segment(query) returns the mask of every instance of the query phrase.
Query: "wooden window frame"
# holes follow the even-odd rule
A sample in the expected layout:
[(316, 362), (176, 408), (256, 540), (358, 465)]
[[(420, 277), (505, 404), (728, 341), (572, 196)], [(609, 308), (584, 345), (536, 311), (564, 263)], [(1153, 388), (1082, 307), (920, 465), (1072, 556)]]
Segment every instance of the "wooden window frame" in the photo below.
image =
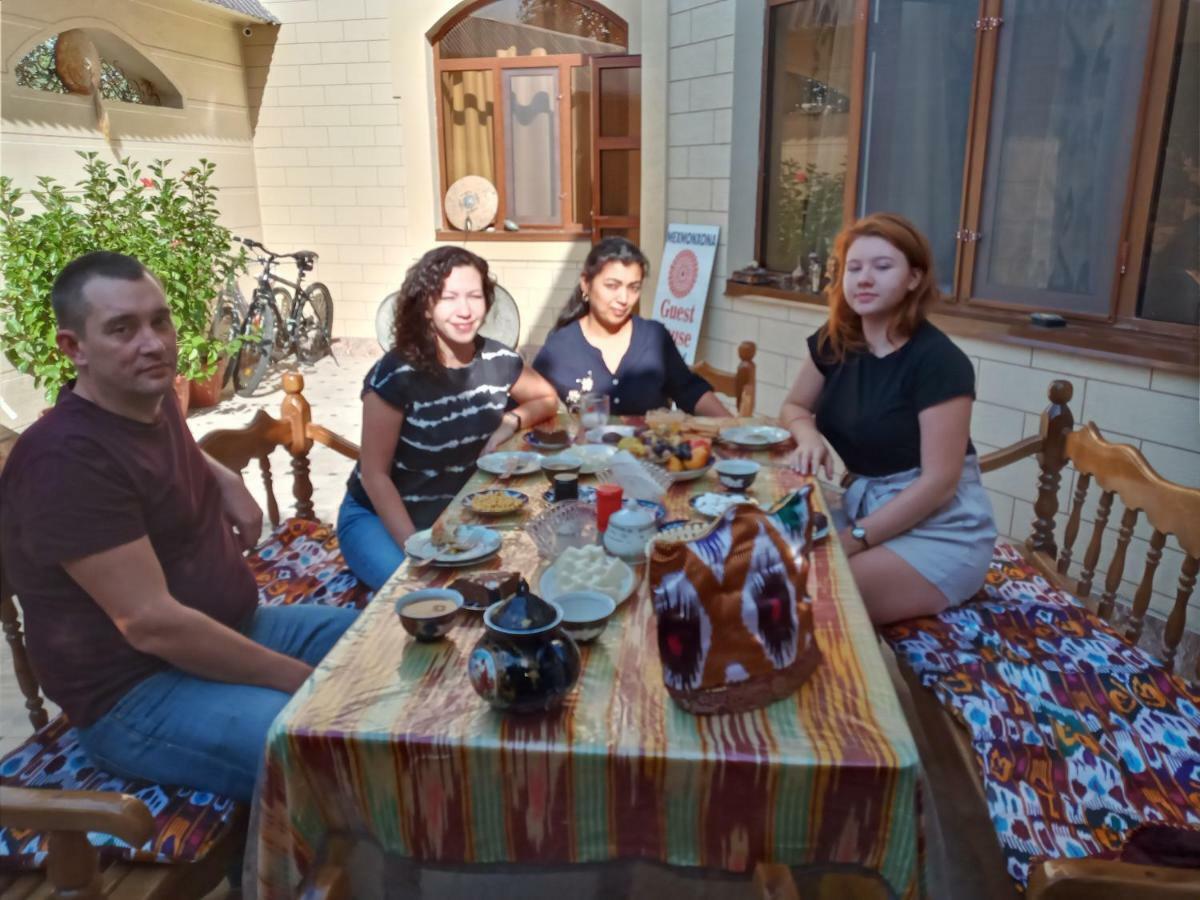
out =
[[(458, 71), (487, 71), (491, 73), (495, 107), (492, 129), (493, 152), (498, 205), (494, 232), (469, 232), (469, 240), (502, 241), (561, 241), (590, 240), (593, 229), (573, 220), (574, 196), (571, 89), (573, 68), (588, 68), (592, 57), (582, 54), (550, 54), (538, 56), (484, 57), (443, 59), (440, 52), (440, 42), (457, 24), (477, 11), (492, 4), (496, 0), (475, 0), (438, 26), (427, 36), (432, 46), (439, 181), (442, 198), (449, 188), (444, 116), (441, 95), (443, 73)], [(559, 132), (560, 225), (522, 225), (519, 232), (505, 232), (502, 226), (508, 216), (506, 151), (504, 131), (503, 71), (523, 68), (557, 69), (559, 88), (558, 104)], [(599, 13), (622, 28), (628, 41), (628, 22), (597, 0), (571, 0)], [(439, 201), (437, 241), (460, 241), (467, 233), (452, 228)]]
[[(1175, 48), (1182, 32), (1186, 0), (1150, 0), (1148, 46), (1134, 132), (1135, 140), (1123, 204), (1119, 248), (1112, 265), (1117, 269), (1107, 312), (1062, 314), (1071, 327), (1049, 331), (1030, 325), (1027, 308), (974, 295), (972, 287), (978, 243), (971, 240), (958, 239), (951, 294), (943, 295), (936, 320), (951, 333), (1024, 345), (1071, 350), (1099, 358), (1138, 363), (1195, 374), (1200, 361), (1200, 326), (1158, 321), (1136, 316), (1149, 236), (1151, 207), (1156, 185), (1175, 68)], [(992, 100), (996, 81), (1000, 28), (977, 29), (960, 210), (960, 232), (978, 232), (981, 219)], [(867, 26), (871, 0), (856, 0), (851, 109), (844, 221), (853, 221), (857, 198), (864, 102)], [(761, 260), (767, 167), (771, 43), (770, 10), (797, 0), (768, 0), (764, 5), (764, 43), (760, 115), (758, 192), (755, 213), (755, 253)], [(730, 279), (725, 289), (729, 296), (760, 296), (825, 306), (824, 296), (789, 288), (782, 273), (770, 273), (767, 284), (751, 284)], [(978, 19), (1003, 19), (1005, 0), (979, 0)]]

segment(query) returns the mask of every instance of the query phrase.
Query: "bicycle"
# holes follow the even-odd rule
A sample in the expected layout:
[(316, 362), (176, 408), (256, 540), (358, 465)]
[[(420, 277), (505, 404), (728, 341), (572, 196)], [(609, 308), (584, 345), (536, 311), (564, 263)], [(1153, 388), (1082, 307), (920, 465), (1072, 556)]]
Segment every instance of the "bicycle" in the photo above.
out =
[[(333, 301), (328, 288), (319, 281), (303, 288), (304, 275), (313, 269), (318, 255), (310, 251), (276, 254), (249, 238), (237, 238), (247, 248), (261, 253), (254, 258), (261, 268), (252, 298), (241, 319), (237, 330), (242, 339), (232, 368), (235, 390), (239, 395), (248, 396), (258, 387), (270, 366), (293, 352), (302, 363), (313, 363), (331, 352), (331, 332), (333, 313)], [(284, 259), (292, 260), (298, 268), (297, 280), (293, 282), (273, 273), (273, 265)], [(226, 311), (237, 312), (236, 298), (221, 307), (217, 321), (225, 321)]]

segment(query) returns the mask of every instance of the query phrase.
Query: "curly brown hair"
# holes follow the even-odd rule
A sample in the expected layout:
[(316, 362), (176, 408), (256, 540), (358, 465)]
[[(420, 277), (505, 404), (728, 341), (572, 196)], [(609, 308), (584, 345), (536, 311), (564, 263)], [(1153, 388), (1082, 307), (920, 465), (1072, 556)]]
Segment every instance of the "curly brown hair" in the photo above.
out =
[(931, 249), (928, 241), (912, 222), (897, 213), (874, 213), (856, 221), (842, 230), (834, 241), (834, 264), (830, 283), (826, 290), (830, 311), (828, 323), (820, 329), (818, 350), (840, 363), (848, 353), (866, 351), (868, 347), (863, 332), (861, 317), (850, 306), (845, 296), (842, 280), (846, 255), (857, 238), (867, 236), (881, 237), (904, 255), (910, 267), (920, 272), (920, 280), (899, 305), (888, 328), (889, 336), (908, 338), (926, 318), (930, 309), (939, 299)]
[(437, 301), (452, 270), (461, 266), (470, 266), (480, 273), (486, 310), (490, 312), (495, 298), (495, 283), (490, 275), (487, 261), (466, 249), (455, 246), (442, 246), (426, 252), (408, 271), (399, 292), (392, 327), (393, 350), (417, 370), (433, 375), (441, 374), (442, 368), (438, 356), (436, 335), (428, 312)]

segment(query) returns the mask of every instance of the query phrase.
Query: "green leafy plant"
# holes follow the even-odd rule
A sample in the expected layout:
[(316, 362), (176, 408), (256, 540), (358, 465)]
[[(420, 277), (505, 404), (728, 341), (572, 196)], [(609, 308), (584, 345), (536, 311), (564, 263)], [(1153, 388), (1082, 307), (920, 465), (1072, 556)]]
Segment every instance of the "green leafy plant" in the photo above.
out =
[(49, 177), (38, 177), (38, 188), (28, 192), (41, 209), (30, 213), (18, 205), (24, 195), (7, 177), (0, 177), (0, 272), (5, 282), (0, 290), (0, 339), (5, 355), (17, 369), (32, 376), (51, 401), (73, 372), (72, 364), (57, 349), (50, 293), (54, 278), (69, 261), (82, 254), (101, 248), (133, 255), (160, 279), (177, 329), (179, 348), (178, 374), (198, 381), (214, 375), (221, 357), (235, 350), (236, 341), (219, 340), (209, 335), (214, 304), (229, 276), (245, 271), (245, 250), (231, 251), (232, 234), (217, 221), (216, 188), (210, 184), (216, 165), (203, 159), (177, 176), (168, 173), (169, 161), (156, 161), (147, 167), (152, 177), (144, 176), (142, 167), (128, 158), (114, 165), (99, 159), (95, 152), (82, 153), (85, 176), (72, 193)]
[(781, 163), (777, 191), (777, 227), (773, 237), (768, 267), (786, 271), (815, 251), (822, 260), (828, 255), (834, 238), (842, 225), (845, 171), (831, 172), (818, 170), (814, 163), (803, 165), (785, 158)]

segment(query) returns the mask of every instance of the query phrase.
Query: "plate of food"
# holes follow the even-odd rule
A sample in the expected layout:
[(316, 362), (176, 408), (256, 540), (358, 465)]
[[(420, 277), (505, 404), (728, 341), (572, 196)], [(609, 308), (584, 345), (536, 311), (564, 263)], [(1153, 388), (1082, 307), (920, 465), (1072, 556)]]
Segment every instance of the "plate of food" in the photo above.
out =
[[(656, 522), (662, 521), (666, 515), (666, 508), (660, 503), (650, 500), (643, 499), (635, 501), (640, 505), (654, 512)], [(580, 485), (578, 489), (578, 501), (587, 504), (594, 504), (596, 499), (596, 488), (592, 485)], [(548, 489), (541, 495), (547, 503), (554, 503), (553, 489)]]
[(633, 593), (637, 585), (637, 580), (633, 569), (620, 559), (608, 555), (601, 546), (595, 544), (582, 547), (568, 547), (542, 574), (539, 581), (539, 592), (544, 599), (550, 602), (567, 593), (584, 590), (595, 591), (608, 595), (619, 605)]
[(761, 448), (773, 446), (786, 442), (791, 438), (790, 432), (786, 429), (777, 426), (765, 425), (746, 425), (726, 428), (722, 429), (719, 434), (719, 439), (724, 442), (739, 446), (751, 448)]
[(503, 477), (508, 477), (531, 474), (539, 471), (541, 457), (537, 453), (525, 451), (506, 451), (491, 453), (480, 457), (477, 461), (477, 467), (485, 472)]
[(566, 448), (570, 442), (570, 437), (566, 429), (554, 428), (536, 427), (525, 433), (524, 440), (530, 446), (542, 450), (556, 450)]
[(757, 500), (744, 494), (708, 492), (691, 498), (689, 504), (694, 510), (704, 516), (711, 518), (717, 518), (724, 514), (727, 509), (736, 504), (748, 504), (759, 505)]
[(415, 562), (447, 566), (470, 565), (478, 562), (499, 551), (502, 542), (499, 533), (483, 525), (443, 525), (440, 521), (432, 528), (416, 532), (405, 542), (404, 549), (406, 555), (412, 557)]
[(677, 435), (665, 434), (658, 431), (644, 431), (638, 435), (622, 438), (617, 445), (618, 449), (625, 450), (643, 461), (661, 466), (669, 473), (672, 481), (685, 481), (701, 477), (712, 462), (711, 444), (708, 440), (696, 438), (681, 438)]
[(478, 515), (496, 517), (510, 515), (523, 509), (530, 501), (529, 496), (521, 491), (507, 488), (493, 488), (474, 492), (465, 496), (462, 501), (463, 507)]
[(594, 444), (610, 444), (614, 445), (624, 438), (636, 436), (640, 430), (636, 427), (630, 425), (615, 424), (602, 426), (588, 430), (585, 435), (587, 441)]

